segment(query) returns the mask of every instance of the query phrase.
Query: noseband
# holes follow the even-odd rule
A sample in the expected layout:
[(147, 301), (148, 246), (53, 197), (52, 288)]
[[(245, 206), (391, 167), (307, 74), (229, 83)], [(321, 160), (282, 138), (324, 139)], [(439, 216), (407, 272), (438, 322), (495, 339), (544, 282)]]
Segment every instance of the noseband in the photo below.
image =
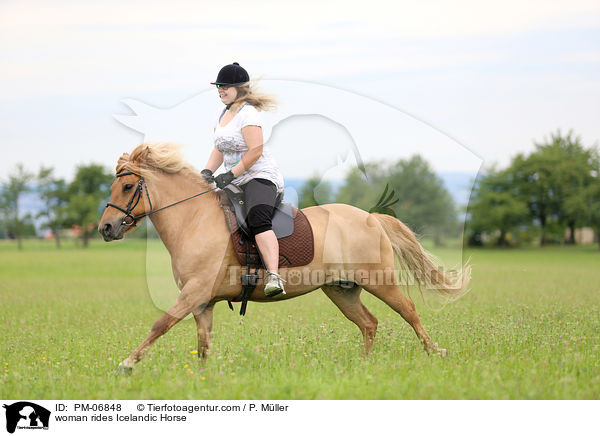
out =
[[(121, 224), (125, 226), (135, 225), (138, 220), (170, 207), (217, 189), (216, 187), (184, 199), (158, 209), (154, 210), (151, 202), (147, 185), (144, 179), (141, 175), (137, 187), (126, 207), (126, 209), (120, 206), (110, 202), (107, 203), (106, 207), (113, 207), (124, 213), (125, 213)], [(143, 190), (145, 190), (148, 203), (150, 207), (150, 211), (139, 215), (132, 215), (132, 211), (136, 208), (143, 195)], [(133, 172), (124, 172), (116, 175), (117, 178), (129, 175), (138, 175)]]
[[(149, 195), (147, 185), (143, 177), (140, 177), (137, 187), (132, 197), (125, 208), (110, 202), (107, 203), (106, 207), (113, 207), (126, 214), (122, 221), (122, 225), (129, 226), (133, 225), (138, 220), (150, 214), (148, 213), (135, 216), (131, 213), (137, 206), (143, 195), (144, 189), (150, 206), (150, 210), (152, 211), (152, 204)], [(129, 175), (137, 175), (132, 172), (124, 172), (116, 175), (117, 178)]]

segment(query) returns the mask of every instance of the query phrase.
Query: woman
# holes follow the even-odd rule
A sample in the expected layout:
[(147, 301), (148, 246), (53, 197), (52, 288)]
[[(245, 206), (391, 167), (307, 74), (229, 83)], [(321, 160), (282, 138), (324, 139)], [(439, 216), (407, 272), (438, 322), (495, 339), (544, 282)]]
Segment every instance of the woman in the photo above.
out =
[[(269, 150), (263, 147), (262, 123), (259, 111), (275, 108), (275, 99), (271, 96), (258, 93), (249, 83), (249, 76), (246, 70), (236, 62), (222, 67), (215, 82), (210, 83), (217, 86), (221, 101), (226, 105), (216, 123), (214, 133), (214, 148), (202, 174), (209, 184), (213, 182), (221, 189), (231, 183), (244, 190), (248, 226), (255, 239), (266, 269), (265, 295), (269, 297), (285, 293), (281, 277), (278, 273), (279, 245), (271, 224), (276, 199), (279, 193), (283, 192), (283, 178), (276, 163), (270, 154)], [(226, 172), (213, 178), (213, 173), (224, 163)]]

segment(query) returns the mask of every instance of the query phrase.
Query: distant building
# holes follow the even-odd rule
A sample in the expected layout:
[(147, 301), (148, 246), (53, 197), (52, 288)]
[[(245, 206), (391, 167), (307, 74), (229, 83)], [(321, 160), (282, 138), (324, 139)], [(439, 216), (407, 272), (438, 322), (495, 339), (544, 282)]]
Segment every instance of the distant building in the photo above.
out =
[[(595, 242), (595, 237), (594, 230), (589, 227), (585, 227), (581, 228), (575, 229), (575, 244), (591, 244)], [(565, 231), (565, 240), (569, 240), (571, 236), (571, 232), (568, 227)]]

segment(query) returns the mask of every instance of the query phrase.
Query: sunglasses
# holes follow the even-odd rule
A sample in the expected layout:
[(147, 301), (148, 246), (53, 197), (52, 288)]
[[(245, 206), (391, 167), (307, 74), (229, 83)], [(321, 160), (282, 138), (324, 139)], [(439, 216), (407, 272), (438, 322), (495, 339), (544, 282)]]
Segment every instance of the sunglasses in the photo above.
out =
[(226, 90), (230, 88), (232, 86), (228, 85), (222, 85), (218, 84), (216, 85), (217, 89), (221, 89)]

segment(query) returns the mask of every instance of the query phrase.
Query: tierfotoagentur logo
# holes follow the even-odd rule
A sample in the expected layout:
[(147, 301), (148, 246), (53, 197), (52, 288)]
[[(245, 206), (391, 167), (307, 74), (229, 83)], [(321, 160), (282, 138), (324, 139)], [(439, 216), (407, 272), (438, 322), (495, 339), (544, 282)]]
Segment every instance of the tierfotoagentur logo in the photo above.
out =
[[(353, 170), (359, 187), (385, 177), (371, 162), (391, 163), (418, 155), (434, 169), (467, 174), (474, 180), (481, 166), (482, 160), (462, 144), (428, 123), (387, 103), (335, 87), (309, 82), (263, 79), (259, 87), (277, 96), (278, 106), (276, 112), (261, 112), (264, 143), (270, 150), (285, 177), (285, 200), (297, 205), (307, 186), (289, 183), (289, 179), (311, 179), (310, 194), (316, 205), (332, 203), (331, 188), (339, 189), (339, 184)], [(143, 135), (143, 143), (171, 142), (184, 144), (184, 158), (195, 166), (203, 165), (212, 147), (214, 122), (223, 108), (212, 89), (200, 93), (172, 107), (161, 109), (135, 99), (122, 100), (134, 113), (114, 116), (118, 121)], [(341, 266), (331, 270), (282, 270), (283, 277), (290, 285), (317, 286), (325, 280), (332, 282), (388, 285), (396, 282), (409, 285), (424, 277), (411, 277), (416, 273), (434, 277), (440, 270), (422, 272), (412, 265), (406, 270), (387, 271), (382, 265), (382, 253), (377, 250), (351, 250), (354, 241), (340, 236), (340, 229), (353, 227), (343, 216), (326, 217), (318, 256), (324, 264)], [(170, 256), (165, 247), (149, 239), (146, 254), (146, 278), (150, 295), (155, 305), (166, 312), (180, 292), (173, 280)], [(405, 198), (397, 199), (384, 183), (374, 195), (372, 203), (360, 206), (367, 211), (375, 206), (381, 206), (377, 212), (389, 214), (385, 209), (389, 203), (402, 211), (415, 211), (418, 207)], [(463, 260), (461, 244), (446, 249), (440, 264), (450, 265), (449, 274), (460, 271)], [(365, 215), (362, 236), (370, 240), (373, 246), (379, 247), (382, 234), (374, 220)], [(232, 267), (224, 280), (231, 285), (239, 284), (242, 269)], [(470, 186), (462, 186), (457, 205), (466, 207), (470, 193)], [(430, 224), (428, 238), (445, 231), (440, 223), (437, 228)], [(226, 258), (225, 246), (211, 252), (213, 258)], [(458, 213), (458, 221), (464, 222), (464, 214)], [(427, 199), (429, 194), (423, 191), (420, 196)], [(456, 240), (462, 240), (462, 234), (456, 234)]]
[(6, 410), (6, 428), (9, 433), (14, 433), (16, 429), (42, 429), (47, 430), (49, 427), (50, 411), (43, 407), (31, 402), (22, 401), (8, 405), (2, 405)]

